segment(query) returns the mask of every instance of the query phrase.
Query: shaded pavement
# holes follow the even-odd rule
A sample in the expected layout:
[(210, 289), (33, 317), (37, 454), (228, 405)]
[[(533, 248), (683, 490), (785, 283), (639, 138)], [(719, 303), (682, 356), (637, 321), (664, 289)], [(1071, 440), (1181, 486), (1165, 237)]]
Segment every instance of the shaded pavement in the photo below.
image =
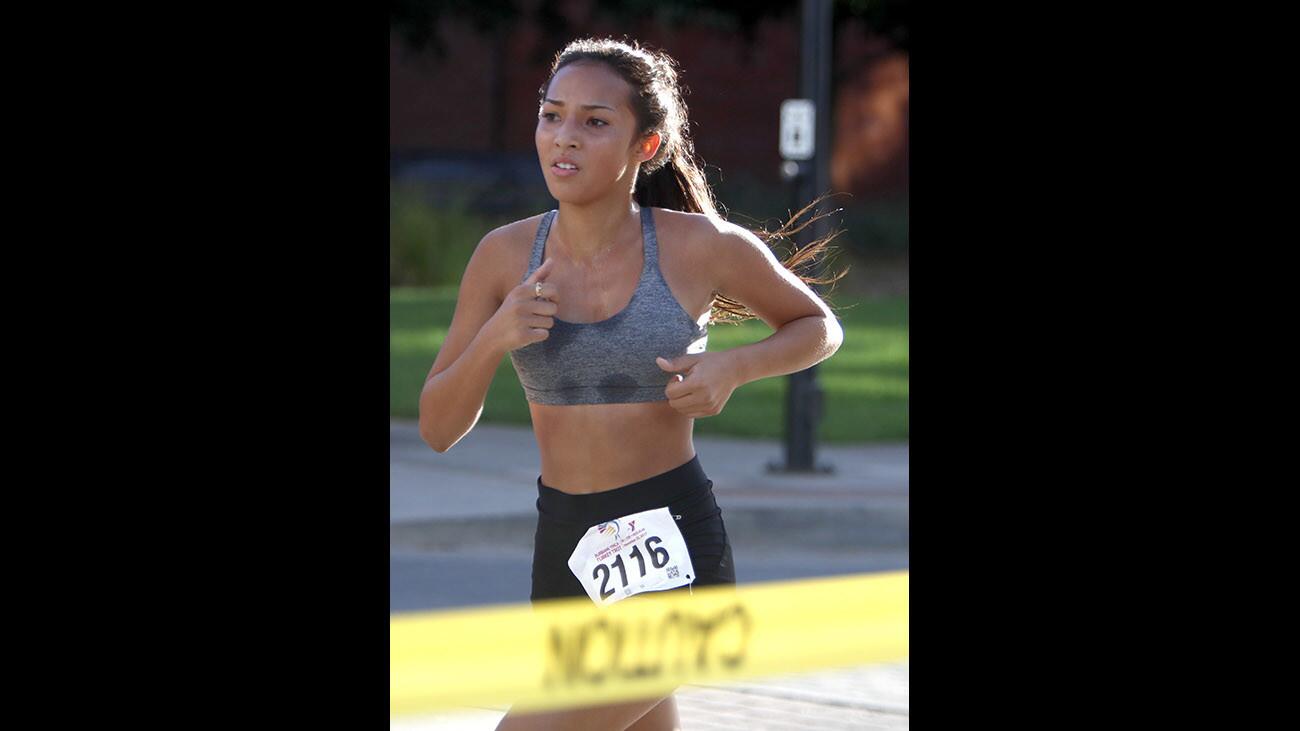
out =
[[(482, 423), (447, 453), (437, 454), (421, 440), (414, 421), (394, 420), (390, 424), (390, 612), (405, 612), (481, 604), (527, 601), (539, 457), (530, 428)], [(817, 459), (835, 466), (833, 475), (770, 474), (765, 466), (784, 457), (780, 441), (697, 436), (693, 439), (702, 467), (712, 480), (735, 556), (737, 581), (744, 583), (908, 568), (909, 450), (907, 444), (820, 446)], [(677, 693), (684, 728), (806, 729), (819, 728), (908, 729), (908, 662), (717, 685), (686, 686)], [(492, 729), (505, 711), (500, 707), (393, 720), (392, 729)]]

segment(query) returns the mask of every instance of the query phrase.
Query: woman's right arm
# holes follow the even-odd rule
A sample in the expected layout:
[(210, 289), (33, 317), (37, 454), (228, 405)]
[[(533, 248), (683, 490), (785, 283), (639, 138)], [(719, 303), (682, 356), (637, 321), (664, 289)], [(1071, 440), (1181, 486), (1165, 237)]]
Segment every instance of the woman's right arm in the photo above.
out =
[(535, 282), (543, 280), (551, 268), (548, 260), (522, 283), (510, 289), (502, 300), (499, 287), (501, 272), (518, 271), (504, 265), (509, 252), (504, 235), (499, 229), (485, 236), (476, 248), (462, 278), (453, 319), (420, 395), (419, 422), (421, 436), (436, 452), (444, 452), (465, 436), (476, 424), (482, 412), (487, 391), (501, 358), (511, 350), (547, 338), (556, 311), (554, 286), (543, 284), (543, 300), (535, 299)]

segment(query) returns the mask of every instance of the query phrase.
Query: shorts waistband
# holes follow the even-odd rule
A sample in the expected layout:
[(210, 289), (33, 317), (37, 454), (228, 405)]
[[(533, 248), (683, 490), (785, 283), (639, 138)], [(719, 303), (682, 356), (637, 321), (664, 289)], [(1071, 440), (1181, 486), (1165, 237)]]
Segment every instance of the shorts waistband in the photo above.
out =
[(655, 476), (606, 491), (586, 494), (569, 494), (545, 485), (539, 476), (537, 480), (538, 492), (537, 508), (541, 513), (559, 520), (581, 523), (588, 525), (628, 514), (665, 506), (701, 492), (711, 491), (711, 482), (703, 470), (697, 454), (684, 464)]

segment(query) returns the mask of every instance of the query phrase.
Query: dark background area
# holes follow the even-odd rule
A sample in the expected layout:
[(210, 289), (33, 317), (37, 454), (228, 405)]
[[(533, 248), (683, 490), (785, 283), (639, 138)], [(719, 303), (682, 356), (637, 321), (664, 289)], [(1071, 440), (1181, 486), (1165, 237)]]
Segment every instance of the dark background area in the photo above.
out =
[[(536, 159), (534, 143), (538, 94), (554, 55), (571, 39), (588, 36), (630, 38), (667, 52), (678, 61), (697, 153), (727, 217), (746, 226), (773, 229), (807, 201), (795, 201), (779, 177), (779, 110), (782, 100), (800, 97), (800, 19), (798, 2), (620, 2), (503, 0), (480, 3), (405, 0), (395, 4), (390, 18), (389, 99), (392, 283), (455, 285), (481, 231), (553, 207)], [(850, 271), (849, 288), (862, 284), (858, 276), (871, 272), (875, 291), (905, 292), (909, 235), (909, 3), (892, 0), (833, 2), (832, 139), (818, 144), (831, 151), (831, 197), (821, 210), (840, 209), (831, 220), (845, 230), (835, 243)]]
[[(799, 96), (799, 3), (565, 3), (554, 6), (522, 0), (490, 2), (490, 16), (479, 3), (461, 5), (407, 0), (393, 16), (390, 46), (390, 145), (395, 175), (434, 177), (441, 171), (432, 163), (443, 159), (461, 161), (461, 169), (509, 177), (511, 165), (524, 158), (524, 167), (536, 168), (533, 142), (538, 94), (554, 54), (574, 37), (627, 37), (668, 51), (679, 63), (688, 98), (696, 149), (720, 186), (779, 185), (778, 110), (781, 100)], [(900, 2), (835, 2), (832, 90), (834, 129), (833, 189), (858, 195), (888, 198), (906, 196), (908, 83), (907, 4)], [(484, 196), (477, 206), (507, 206), (495, 196)], [(529, 183), (543, 186), (538, 170)]]

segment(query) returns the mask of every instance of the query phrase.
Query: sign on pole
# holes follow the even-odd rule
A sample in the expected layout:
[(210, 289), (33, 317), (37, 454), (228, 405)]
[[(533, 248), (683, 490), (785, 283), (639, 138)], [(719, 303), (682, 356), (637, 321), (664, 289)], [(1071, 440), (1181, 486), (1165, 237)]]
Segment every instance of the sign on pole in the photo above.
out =
[(808, 160), (813, 158), (815, 149), (815, 109), (813, 101), (809, 99), (787, 99), (782, 102), (780, 109), (780, 155), (787, 160)]

